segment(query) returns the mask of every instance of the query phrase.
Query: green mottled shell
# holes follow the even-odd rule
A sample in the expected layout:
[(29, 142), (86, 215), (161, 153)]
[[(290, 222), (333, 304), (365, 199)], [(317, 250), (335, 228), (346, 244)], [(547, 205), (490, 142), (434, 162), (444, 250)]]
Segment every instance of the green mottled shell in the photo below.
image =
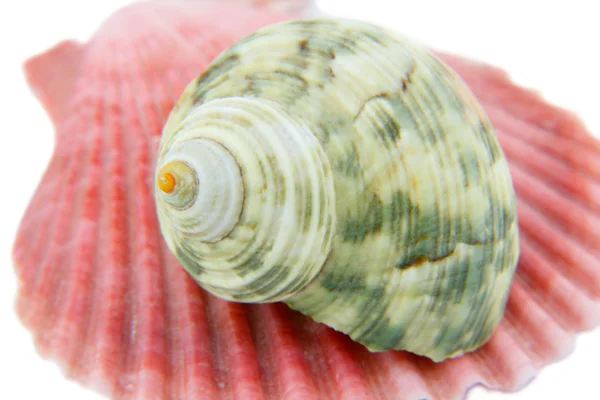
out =
[[(374, 25), (352, 21), (322, 19), (286, 22), (267, 27), (246, 38), (219, 56), (200, 77), (190, 84), (174, 110), (164, 131), (162, 153), (179, 131), (175, 128), (196, 108), (213, 100), (235, 97), (266, 100), (277, 104), (284, 114), (307, 127), (318, 140), (332, 175), (334, 216), (326, 222), (333, 224), (330, 243), (318, 250), (328, 255), (313, 280), (284, 300), (289, 306), (348, 335), (372, 350), (403, 349), (438, 360), (462, 354), (483, 344), (501, 319), (519, 254), (516, 203), (507, 164), (488, 119), (458, 76), (422, 47)], [(183, 262), (191, 275), (196, 277), (203, 264)], [(302, 234), (296, 226), (287, 226), (290, 235)]]

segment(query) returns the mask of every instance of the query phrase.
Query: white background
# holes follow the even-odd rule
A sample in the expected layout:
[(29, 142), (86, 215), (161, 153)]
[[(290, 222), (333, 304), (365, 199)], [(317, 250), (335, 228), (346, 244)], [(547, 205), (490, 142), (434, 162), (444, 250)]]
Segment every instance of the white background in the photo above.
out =
[[(391, 27), (434, 47), (467, 55), (499, 65), (510, 71), (516, 81), (538, 90), (551, 101), (577, 111), (594, 134), (600, 134), (600, 62), (598, 58), (600, 35), (600, 18), (593, 1), (532, 1), (496, 0), (492, 1), (374, 0), (352, 2), (339, 0), (319, 0), (317, 5), (327, 13), (372, 20)], [(101, 397), (65, 379), (55, 365), (40, 358), (34, 349), (30, 335), (19, 323), (13, 311), (16, 282), (10, 254), (15, 232), (26, 205), (50, 156), (53, 144), (52, 128), (45, 114), (26, 86), (21, 70), (21, 63), (28, 57), (46, 49), (62, 39), (71, 38), (85, 40), (111, 12), (130, 1), (3, 1), (0, 7), (0, 37), (2, 53), (0, 64), (0, 134), (3, 142), (0, 148), (0, 325), (0, 399), (23, 399), (54, 398), (87, 400)], [(472, 391), (468, 399), (480, 400), (569, 399), (573, 398), (598, 399), (600, 395), (597, 369), (600, 356), (600, 331), (580, 335), (575, 352), (568, 359), (545, 369), (531, 385), (517, 394), (489, 393), (480, 387)]]

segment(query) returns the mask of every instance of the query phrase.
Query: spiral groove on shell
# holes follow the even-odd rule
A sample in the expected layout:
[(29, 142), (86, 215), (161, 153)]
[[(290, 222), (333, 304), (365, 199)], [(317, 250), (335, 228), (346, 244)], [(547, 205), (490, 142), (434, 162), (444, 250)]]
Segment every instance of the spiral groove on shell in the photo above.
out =
[(293, 308), (348, 334), (372, 350), (403, 349), (438, 360), (462, 354), (483, 344), (501, 319), (519, 253), (515, 196), (507, 165), (487, 117), (458, 76), (423, 48), (373, 25), (351, 21), (322, 19), (288, 22), (264, 28), (222, 53), (201, 76), (188, 86), (165, 126), (159, 157), (159, 167), (177, 145), (200, 137), (218, 141), (239, 163), (245, 194), (240, 219), (230, 235), (213, 244), (176, 232), (176, 215), (161, 210), (165, 205), (157, 191), (160, 225), (171, 249), (201, 285), (218, 296), (239, 301), (284, 301)]
[[(195, 279), (215, 294), (233, 300), (251, 302), (274, 301), (288, 297), (305, 286), (318, 274), (330, 250), (335, 217), (330, 166), (313, 134), (303, 125), (294, 121), (269, 101), (231, 98), (213, 100), (197, 108), (179, 123), (180, 131), (166, 140), (169, 151), (161, 154), (161, 165), (158, 169), (157, 180), (174, 161), (195, 165), (194, 172), (198, 175), (197, 198), (209, 198), (197, 206), (204, 213), (195, 215), (172, 205), (171, 194), (157, 193), (158, 200), (165, 208), (159, 207), (159, 217), (169, 244)], [(287, 234), (291, 225), (299, 230), (296, 235)], [(204, 229), (216, 224), (222, 229)]]

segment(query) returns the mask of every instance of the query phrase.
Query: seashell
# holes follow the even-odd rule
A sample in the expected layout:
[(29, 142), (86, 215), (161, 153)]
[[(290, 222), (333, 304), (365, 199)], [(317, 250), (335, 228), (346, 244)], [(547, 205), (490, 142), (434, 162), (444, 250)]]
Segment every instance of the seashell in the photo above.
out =
[(184, 92), (165, 125), (159, 149), (155, 195), (161, 230), (171, 250), (195, 280), (210, 293), (228, 300), (257, 303), (283, 301), (300, 312), (345, 333), (374, 352), (400, 348), (440, 361), (482, 346), (502, 318), (518, 256), (517, 205), (506, 161), (487, 117), (461, 80), (432, 54), (414, 43), (368, 23), (337, 19), (311, 19), (279, 23), (260, 30), (222, 53)]
[(507, 158), (517, 198), (521, 253), (504, 316), (488, 342), (477, 351), (438, 363), (403, 351), (371, 352), (348, 337), (281, 304), (247, 304), (225, 301), (207, 293), (191, 279), (164, 243), (159, 229), (154, 200), (155, 167), (161, 129), (184, 86), (224, 49), (260, 27), (292, 16), (226, 4), (179, 2), (152, 2), (133, 5), (114, 14), (86, 44), (66, 42), (26, 63), (27, 78), (53, 120), (57, 132), (54, 155), (20, 225), (14, 248), (15, 270), (20, 283), (16, 310), (43, 357), (55, 360), (67, 376), (112, 398), (126, 399), (270, 398), (317, 399), (400, 397), (404, 399), (460, 399), (477, 383), (499, 390), (515, 390), (524, 386), (546, 365), (571, 353), (576, 333), (598, 326), (600, 313), (599, 213), (600, 145), (573, 115), (544, 102), (539, 96), (513, 84), (505, 73), (493, 67), (445, 54), (437, 54), (461, 76), (485, 109)]

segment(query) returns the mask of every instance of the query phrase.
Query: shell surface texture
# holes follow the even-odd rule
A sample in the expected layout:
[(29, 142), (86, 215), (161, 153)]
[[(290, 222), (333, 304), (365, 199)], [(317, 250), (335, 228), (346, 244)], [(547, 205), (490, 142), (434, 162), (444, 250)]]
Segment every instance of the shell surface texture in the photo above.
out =
[(210, 293), (233, 302), (285, 302), (295, 309), (346, 334), (374, 351), (402, 349), (439, 361), (478, 348), (486, 342), (503, 315), (519, 254), (516, 201), (508, 166), (489, 120), (461, 79), (440, 60), (420, 46), (396, 34), (365, 22), (326, 18), (289, 21), (263, 28), (222, 53), (184, 92), (164, 127), (157, 161), (155, 195), (161, 230), (169, 247), (192, 277)]
[[(545, 366), (569, 355), (580, 332), (600, 325), (600, 143), (573, 113), (546, 102), (539, 94), (515, 84), (507, 73), (495, 67), (456, 56), (435, 52), (469, 87), (485, 111), (507, 159), (517, 199), (519, 234), (519, 259), (503, 318), (486, 344), (475, 351), (439, 362), (404, 351), (372, 352), (347, 335), (314, 320), (329, 317), (327, 324), (355, 323), (354, 314), (368, 312), (353, 334), (365, 343), (395, 325), (411, 320), (410, 312), (419, 313), (423, 328), (409, 324), (405, 339), (427, 348), (426, 330), (482, 286), (471, 282), (494, 282), (500, 300), (502, 278), (491, 279), (498, 269), (469, 269), (465, 287), (443, 269), (444, 244), (454, 231), (456, 242), (468, 240), (471, 213), (459, 212), (453, 201), (466, 207), (493, 178), (494, 168), (476, 168), (490, 153), (476, 151), (478, 130), (464, 129), (466, 137), (438, 138), (434, 124), (450, 120), (461, 104), (446, 104), (454, 95), (469, 104), (463, 114), (488, 123), (452, 72), (438, 65), (436, 58), (395, 36), (364, 26), (372, 35), (323, 33), (291, 24), (285, 39), (242, 39), (259, 28), (299, 16), (240, 3), (207, 1), (154, 1), (137, 3), (113, 13), (87, 42), (64, 41), (25, 62), (27, 80), (55, 126), (54, 154), (23, 217), (14, 244), (14, 265), (19, 284), (15, 310), (43, 358), (55, 361), (68, 378), (114, 399), (247, 399), (460, 400), (476, 385), (510, 392), (525, 387)], [(171, 203), (163, 211), (174, 242), (181, 228), (207, 244), (186, 241), (189, 253), (203, 255), (209, 262), (177, 260), (160, 231), (157, 201)], [(396, 253), (393, 245), (418, 228), (424, 248), (405, 245)], [(433, 356), (459, 343), (449, 325)], [(388, 303), (367, 303), (374, 293), (382, 299), (393, 286), (402, 288), (404, 296), (388, 298)], [(457, 301), (431, 301), (423, 292), (447, 298), (453, 285)], [(253, 258), (255, 270), (237, 277), (231, 269), (250, 265)], [(174, 135), (159, 154), (161, 131)], [(276, 260), (292, 268), (271, 276)], [(188, 84), (204, 70), (205, 74), (189, 86), (177, 108), (173, 108)], [(191, 276), (212, 292), (238, 301), (226, 301), (205, 291)], [(445, 113), (425, 113), (439, 101)], [(432, 243), (431, 232), (444, 232), (438, 243)], [(269, 52), (258, 52), (260, 42), (268, 40)], [(463, 169), (469, 176), (469, 190), (462, 186)], [(399, 101), (412, 107), (403, 118)], [(449, 258), (466, 250), (461, 244)], [(415, 60), (414, 72), (404, 64)], [(403, 255), (405, 268), (395, 267)], [(310, 315), (292, 310), (284, 301)], [(398, 313), (387, 321), (380, 315)]]

